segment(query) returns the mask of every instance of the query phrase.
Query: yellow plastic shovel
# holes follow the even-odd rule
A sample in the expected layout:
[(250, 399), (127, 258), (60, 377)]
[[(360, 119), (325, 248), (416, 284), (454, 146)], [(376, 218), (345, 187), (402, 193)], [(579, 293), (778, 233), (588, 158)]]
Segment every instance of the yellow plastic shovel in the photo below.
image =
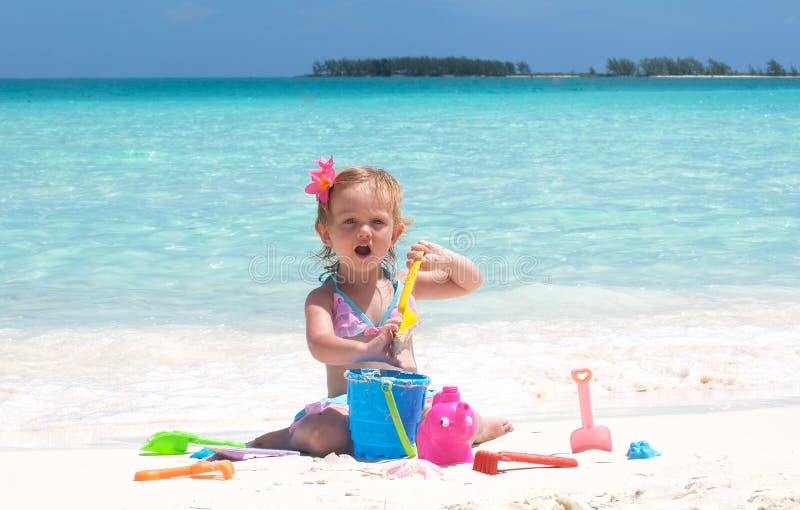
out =
[(422, 259), (420, 258), (412, 263), (405, 281), (403, 290), (398, 303), (398, 311), (402, 314), (402, 318), (397, 337), (401, 337), (406, 331), (417, 323), (417, 314), (407, 305), (414, 286), (417, 275)]

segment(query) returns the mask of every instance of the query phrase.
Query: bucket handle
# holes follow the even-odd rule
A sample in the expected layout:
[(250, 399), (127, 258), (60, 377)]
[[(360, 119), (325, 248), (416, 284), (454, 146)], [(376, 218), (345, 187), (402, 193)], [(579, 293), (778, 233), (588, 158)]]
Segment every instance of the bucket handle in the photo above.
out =
[(409, 458), (413, 458), (417, 456), (417, 449), (415, 444), (411, 444), (409, 441), (402, 422), (400, 418), (399, 413), (392, 391), (392, 385), (391, 381), (384, 380), (381, 384), (381, 388), (383, 392), (397, 433), (404, 450)]

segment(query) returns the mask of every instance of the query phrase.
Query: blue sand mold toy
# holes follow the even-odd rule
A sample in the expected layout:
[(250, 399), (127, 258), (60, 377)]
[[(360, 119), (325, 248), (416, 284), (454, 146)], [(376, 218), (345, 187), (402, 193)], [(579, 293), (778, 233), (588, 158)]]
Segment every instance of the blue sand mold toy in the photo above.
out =
[(213, 455), (215, 455), (215, 451), (208, 449), (204, 448), (200, 450), (191, 455), (190, 458), (204, 459)]
[(627, 453), (627, 457), (630, 459), (646, 459), (661, 455), (661, 453), (653, 449), (647, 441), (640, 441), (636, 442), (632, 442)]

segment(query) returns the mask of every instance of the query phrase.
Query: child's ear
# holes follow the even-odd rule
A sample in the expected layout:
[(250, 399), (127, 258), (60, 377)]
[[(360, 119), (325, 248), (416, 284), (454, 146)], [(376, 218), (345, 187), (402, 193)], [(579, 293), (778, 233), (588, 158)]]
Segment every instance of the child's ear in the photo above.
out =
[(331, 238), (328, 229), (322, 224), (319, 222), (314, 226), (324, 246), (328, 247), (332, 247)]
[(399, 223), (395, 226), (392, 238), (392, 244), (395, 244), (399, 238), (402, 234), (405, 228), (405, 226), (403, 223)]

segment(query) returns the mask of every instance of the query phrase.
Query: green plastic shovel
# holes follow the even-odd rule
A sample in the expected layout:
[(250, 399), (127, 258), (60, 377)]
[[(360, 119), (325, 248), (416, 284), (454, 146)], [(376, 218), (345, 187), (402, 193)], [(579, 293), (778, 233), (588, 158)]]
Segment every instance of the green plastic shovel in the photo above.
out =
[(245, 443), (230, 441), (225, 441), (199, 437), (198, 435), (183, 431), (161, 431), (152, 435), (142, 447), (141, 450), (167, 455), (186, 453), (189, 444), (220, 445), (240, 447), (245, 447)]

